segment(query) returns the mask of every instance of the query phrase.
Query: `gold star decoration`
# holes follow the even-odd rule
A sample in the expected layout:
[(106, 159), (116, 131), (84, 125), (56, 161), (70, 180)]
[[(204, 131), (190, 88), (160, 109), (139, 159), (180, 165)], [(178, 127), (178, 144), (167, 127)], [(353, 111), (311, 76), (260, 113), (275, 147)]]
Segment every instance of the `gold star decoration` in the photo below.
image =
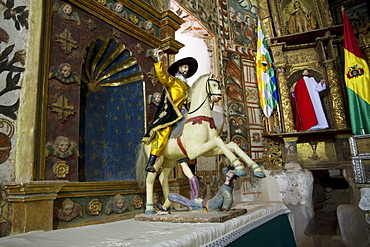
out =
[(158, 78), (156, 77), (154, 67), (153, 67), (150, 72), (147, 73), (148, 78), (150, 79), (153, 86), (156, 86), (158, 82)]
[(91, 19), (90, 19), (86, 21), (87, 26), (90, 31), (94, 30), (96, 27), (96, 26), (95, 22)]
[(68, 105), (68, 99), (63, 95), (61, 95), (57, 100), (55, 103), (51, 104), (50, 108), (51, 108), (53, 112), (57, 113), (58, 120), (62, 123), (63, 123), (66, 121), (67, 117), (71, 115), (76, 113), (73, 106)]
[(66, 29), (65, 28), (64, 32), (57, 36), (55, 36), (56, 39), (58, 43), (61, 43), (62, 49), (66, 54), (70, 54), (72, 50), (73, 49), (77, 49), (78, 47), (77, 42), (73, 39), (71, 33)]
[(139, 42), (135, 47), (139, 54), (141, 54), (144, 50)]

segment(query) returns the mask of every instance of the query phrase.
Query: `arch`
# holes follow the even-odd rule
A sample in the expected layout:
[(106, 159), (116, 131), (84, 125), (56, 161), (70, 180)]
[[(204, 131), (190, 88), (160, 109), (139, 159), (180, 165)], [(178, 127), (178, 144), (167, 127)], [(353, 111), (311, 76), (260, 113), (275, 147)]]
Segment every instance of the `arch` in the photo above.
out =
[(79, 181), (108, 181), (135, 180), (135, 154), (136, 144), (140, 143), (144, 130), (144, 109), (143, 86), (143, 75), (136, 59), (124, 44), (112, 38), (96, 39), (86, 49), (82, 69), (81, 99), (80, 122), (80, 149), (82, 154), (79, 163)]

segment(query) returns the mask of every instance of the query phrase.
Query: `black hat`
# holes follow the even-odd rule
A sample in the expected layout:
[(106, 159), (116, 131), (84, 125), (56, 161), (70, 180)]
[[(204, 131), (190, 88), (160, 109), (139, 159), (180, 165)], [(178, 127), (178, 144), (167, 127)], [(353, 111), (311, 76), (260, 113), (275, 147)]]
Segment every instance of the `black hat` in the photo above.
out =
[(173, 76), (175, 76), (178, 71), (179, 66), (185, 65), (185, 64), (189, 66), (189, 70), (187, 74), (187, 78), (189, 78), (192, 76), (196, 73), (198, 67), (198, 63), (197, 62), (194, 58), (190, 57), (186, 57), (186, 58), (181, 59), (172, 64), (168, 69), (168, 73)]

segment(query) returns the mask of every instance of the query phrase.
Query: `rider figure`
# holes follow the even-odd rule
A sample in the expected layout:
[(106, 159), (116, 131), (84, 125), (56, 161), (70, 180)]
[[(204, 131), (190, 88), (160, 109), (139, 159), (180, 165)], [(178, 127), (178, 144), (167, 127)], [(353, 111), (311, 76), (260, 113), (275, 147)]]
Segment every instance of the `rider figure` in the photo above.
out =
[(154, 56), (157, 58), (158, 62), (154, 64), (155, 69), (158, 80), (165, 88), (163, 92), (160, 104), (159, 104), (152, 123), (147, 132), (142, 140), (145, 144), (150, 144), (151, 148), (149, 160), (144, 171), (155, 173), (155, 170), (153, 166), (158, 158), (162, 153), (168, 141), (169, 136), (171, 132), (173, 124), (183, 118), (181, 111), (186, 111), (185, 107), (190, 89), (189, 85), (187, 83), (187, 79), (196, 73), (198, 66), (197, 61), (191, 57), (184, 58), (172, 64), (168, 69), (169, 77), (163, 67), (163, 60), (164, 52), (158, 49), (154, 51)]

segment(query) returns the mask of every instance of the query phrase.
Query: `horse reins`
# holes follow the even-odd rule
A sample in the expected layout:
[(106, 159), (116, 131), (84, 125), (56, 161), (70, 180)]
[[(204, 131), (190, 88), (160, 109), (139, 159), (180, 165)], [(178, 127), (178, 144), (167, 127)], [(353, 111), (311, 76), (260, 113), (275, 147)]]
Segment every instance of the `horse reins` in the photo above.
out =
[[(199, 107), (194, 110), (190, 112), (187, 113), (190, 114), (191, 114), (197, 111), (203, 106), (207, 99), (208, 97), (209, 101), (213, 95), (220, 96), (222, 97), (222, 94), (215, 94), (211, 92), (210, 91), (209, 81), (214, 81), (218, 83), (219, 88), (220, 90), (220, 82), (218, 80), (209, 78), (207, 80), (206, 89), (207, 95), (205, 99), (203, 101)], [(213, 109), (214, 105), (214, 103), (213, 101), (211, 109)]]

